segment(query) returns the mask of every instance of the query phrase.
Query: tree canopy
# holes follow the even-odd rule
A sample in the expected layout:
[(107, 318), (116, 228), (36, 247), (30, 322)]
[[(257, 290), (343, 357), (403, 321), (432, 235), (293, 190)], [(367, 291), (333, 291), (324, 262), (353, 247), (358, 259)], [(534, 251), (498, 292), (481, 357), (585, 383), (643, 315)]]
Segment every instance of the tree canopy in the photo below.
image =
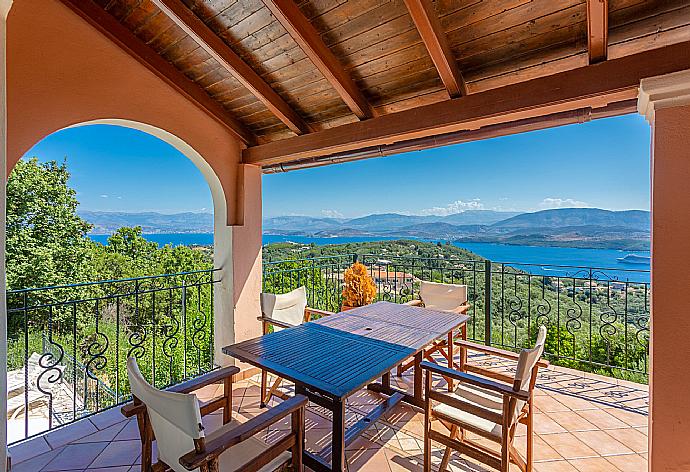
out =
[(9, 289), (48, 286), (82, 280), (88, 271), (86, 264), (89, 258), (91, 245), (86, 236), (91, 226), (76, 214), (77, 205), (76, 192), (67, 184), (70, 176), (65, 162), (59, 164), (55, 161), (41, 163), (35, 158), (18, 161), (9, 179), (7, 186), (7, 248), (6, 252), (7, 272), (7, 284)]

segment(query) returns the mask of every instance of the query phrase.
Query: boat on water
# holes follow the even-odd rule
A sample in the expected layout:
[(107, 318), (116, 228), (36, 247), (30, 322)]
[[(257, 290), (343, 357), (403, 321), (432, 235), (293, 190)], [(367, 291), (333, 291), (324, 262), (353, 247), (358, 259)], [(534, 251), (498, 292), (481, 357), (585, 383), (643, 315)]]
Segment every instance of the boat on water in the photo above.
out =
[(643, 256), (635, 254), (627, 254), (626, 256), (618, 258), (617, 259), (619, 263), (630, 264), (641, 264), (648, 265), (651, 259), (650, 256)]

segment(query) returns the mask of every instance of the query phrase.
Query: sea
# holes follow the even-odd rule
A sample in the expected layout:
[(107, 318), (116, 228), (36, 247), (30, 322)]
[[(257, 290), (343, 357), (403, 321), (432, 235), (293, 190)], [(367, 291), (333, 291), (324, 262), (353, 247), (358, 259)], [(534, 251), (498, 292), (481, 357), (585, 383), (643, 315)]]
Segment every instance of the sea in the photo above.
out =
[[(650, 258), (650, 251), (628, 251), (612, 249), (599, 249), (513, 245), (490, 243), (452, 242), (457, 246), (468, 250), (497, 263), (507, 263), (512, 266), (538, 275), (587, 277), (591, 268), (593, 277), (603, 279), (628, 280), (634, 282), (650, 282), (649, 262), (631, 264), (618, 260), (630, 254)], [(393, 237), (342, 237), (322, 238), (298, 236), (263, 235), (263, 244), (289, 241), (302, 244), (314, 243), (318, 245), (376, 241), (401, 239)], [(213, 245), (213, 234), (203, 233), (172, 233), (170, 234), (144, 234), (145, 238), (162, 246), (167, 244), (178, 245)], [(103, 244), (107, 242), (108, 235), (91, 235), (92, 239)]]

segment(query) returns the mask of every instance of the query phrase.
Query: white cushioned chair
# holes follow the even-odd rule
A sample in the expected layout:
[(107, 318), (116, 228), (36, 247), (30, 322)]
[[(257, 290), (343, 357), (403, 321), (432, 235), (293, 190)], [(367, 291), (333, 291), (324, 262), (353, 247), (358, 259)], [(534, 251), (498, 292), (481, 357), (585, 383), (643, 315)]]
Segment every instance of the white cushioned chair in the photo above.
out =
[[(425, 281), (420, 281), (420, 299), (411, 301), (406, 304), (413, 306), (418, 306), (440, 311), (446, 311), (456, 313), (460, 315), (466, 313), (470, 306), (468, 301), (467, 290), (467, 285), (448, 284)], [(449, 367), (453, 368), (452, 343), (450, 346), (448, 340), (437, 340), (432, 345), (425, 349), (423, 356), (429, 361), (433, 361), (432, 355), (439, 351), (447, 361)], [(400, 376), (407, 370), (414, 365), (414, 360), (410, 360), (405, 363), (400, 364), (397, 369), (397, 375)], [(464, 340), (466, 337), (466, 327), (464, 324), (461, 329), (461, 335)], [(453, 339), (453, 333), (449, 333), (448, 339)], [(450, 379), (446, 379), (450, 386), (451, 382)]]
[[(297, 326), (310, 320), (314, 315), (321, 316), (329, 316), (331, 312), (311, 308), (307, 306), (307, 293), (305, 287), (303, 286), (284, 294), (261, 293), (260, 298), (262, 316), (258, 318), (262, 322), (263, 334), (268, 334), (271, 330), (276, 331)], [(284, 400), (288, 397), (282, 392), (278, 390), (283, 379), (278, 376), (269, 390), (267, 392), (267, 372), (262, 369), (261, 378), (261, 407), (265, 406), (274, 395)]]
[[(140, 420), (140, 433), (142, 429), (141, 420), (145, 423), (143, 431), (149, 441), (155, 437), (159, 460), (151, 466), (151, 470), (162, 472), (168, 470), (179, 472), (195, 471), (200, 472), (231, 472), (247, 470), (271, 472), (291, 463), (297, 471), (302, 471), (302, 458), (304, 431), (304, 409), (307, 403), (306, 397), (299, 395), (260, 415), (244, 422), (232, 419), (217, 430), (205, 436), (199, 402), (195, 394), (159, 390), (150, 385), (143, 377), (134, 358), (129, 358), (127, 362), (128, 375), (135, 405), (141, 410), (137, 415)], [(285, 437), (271, 445), (255, 437), (257, 433), (288, 416), (292, 414), (292, 429), (285, 433)]]
[[(501, 373), (485, 371), (492, 379), (444, 367), (428, 362), (422, 362), (422, 368), (426, 370), (424, 468), (425, 472), (431, 471), (431, 440), (436, 441), (447, 447), (439, 471), (446, 470), (453, 450), (483, 462), (493, 468), (507, 472), (511, 462), (524, 472), (531, 472), (533, 468), (533, 392), (539, 368), (548, 366), (548, 362), (541, 360), (547, 333), (545, 326), (540, 326), (534, 348), (524, 349), (518, 354), (472, 343), (467, 344), (490, 355), (510, 359), (516, 362), (514, 377)], [(452, 393), (433, 391), (432, 384), (433, 373), (458, 382), (457, 387)], [(527, 430), (526, 458), (521, 457), (513, 443), (518, 423), (526, 424)], [(498, 453), (475, 441), (468, 439), (464, 434), (468, 431), (500, 444), (501, 448)], [(435, 422), (441, 423), (450, 434), (444, 434), (431, 428)]]

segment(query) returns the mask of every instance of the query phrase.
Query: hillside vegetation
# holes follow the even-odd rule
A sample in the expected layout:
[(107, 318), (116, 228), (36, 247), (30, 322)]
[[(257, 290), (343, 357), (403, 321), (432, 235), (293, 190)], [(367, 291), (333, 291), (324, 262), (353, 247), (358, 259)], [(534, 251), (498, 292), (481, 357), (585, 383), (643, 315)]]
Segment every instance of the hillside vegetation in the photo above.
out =
[(493, 264), (488, 278), (485, 260), (477, 255), (452, 245), (411, 240), (398, 240), (317, 246), (292, 243), (269, 244), (264, 247), (264, 268), (263, 291), (281, 294), (302, 285), (308, 289), (310, 306), (335, 312), (340, 310), (343, 272), (356, 259), (366, 265), (378, 289), (377, 299), (402, 303), (418, 297), (421, 280), (467, 285), (471, 308), (467, 325), (469, 338), (485, 342), (489, 326), (492, 344), (515, 350), (532, 345), (539, 325), (545, 324), (548, 329), (546, 353), (554, 363), (586, 371), (643, 382), (647, 380), (649, 326), (649, 284), (618, 282), (597, 271), (591, 279), (585, 271), (558, 276), (532, 274), (507, 265)]

